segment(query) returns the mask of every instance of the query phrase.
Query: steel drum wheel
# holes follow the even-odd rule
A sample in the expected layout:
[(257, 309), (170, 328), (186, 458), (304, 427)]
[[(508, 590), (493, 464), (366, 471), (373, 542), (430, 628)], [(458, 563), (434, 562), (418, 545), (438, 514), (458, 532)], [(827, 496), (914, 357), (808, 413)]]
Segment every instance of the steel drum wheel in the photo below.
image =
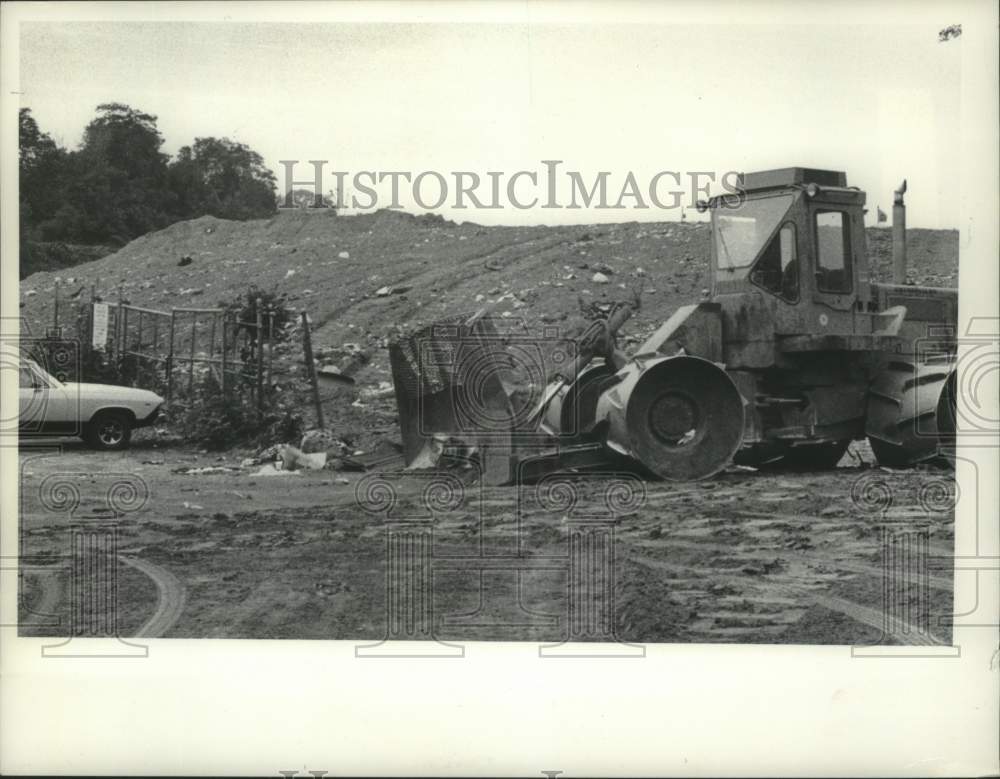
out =
[(725, 371), (709, 361), (694, 357), (683, 356), (663, 361), (643, 373), (628, 399), (627, 420), (632, 455), (654, 474), (666, 479), (688, 480), (706, 478), (719, 472), (729, 464), (742, 443), (744, 419), (743, 400), (737, 388)]

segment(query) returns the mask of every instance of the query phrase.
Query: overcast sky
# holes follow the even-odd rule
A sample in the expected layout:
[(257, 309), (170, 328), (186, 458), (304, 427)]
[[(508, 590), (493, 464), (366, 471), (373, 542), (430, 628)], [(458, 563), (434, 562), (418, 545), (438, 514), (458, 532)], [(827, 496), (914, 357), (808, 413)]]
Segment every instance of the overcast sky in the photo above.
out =
[[(952, 166), (960, 128), (960, 38), (939, 44), (937, 26), (888, 26), (472, 25), (129, 23), (24, 23), (21, 38), (20, 104), (31, 108), (42, 129), (64, 145), (75, 148), (98, 103), (117, 101), (156, 115), (169, 154), (200, 136), (224, 136), (246, 143), (261, 154), (282, 183), (281, 159), (299, 159), (302, 179), (311, 176), (306, 159), (330, 159), (329, 170), (488, 171), (544, 170), (540, 160), (557, 159), (588, 177), (607, 169), (613, 200), (630, 169), (642, 184), (658, 172), (753, 170), (798, 165), (846, 170), (850, 184), (866, 189), (873, 219), (876, 203), (889, 211), (892, 189), (907, 176), (910, 226), (958, 227), (959, 185)], [(678, 219), (680, 210), (571, 211), (541, 210), (460, 211), (437, 208), (450, 217), (488, 223), (538, 223)]]

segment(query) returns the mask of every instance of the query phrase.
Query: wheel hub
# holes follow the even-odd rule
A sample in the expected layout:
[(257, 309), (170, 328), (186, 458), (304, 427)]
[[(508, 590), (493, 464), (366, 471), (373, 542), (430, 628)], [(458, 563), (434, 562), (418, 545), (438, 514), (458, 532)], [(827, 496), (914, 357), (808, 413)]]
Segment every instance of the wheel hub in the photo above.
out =
[(673, 446), (681, 446), (693, 439), (698, 428), (701, 416), (697, 402), (686, 393), (671, 391), (661, 395), (651, 404), (648, 415), (650, 428), (654, 435), (664, 443)]
[(98, 435), (103, 444), (112, 445), (119, 443), (123, 437), (123, 428), (118, 422), (108, 422), (101, 425)]

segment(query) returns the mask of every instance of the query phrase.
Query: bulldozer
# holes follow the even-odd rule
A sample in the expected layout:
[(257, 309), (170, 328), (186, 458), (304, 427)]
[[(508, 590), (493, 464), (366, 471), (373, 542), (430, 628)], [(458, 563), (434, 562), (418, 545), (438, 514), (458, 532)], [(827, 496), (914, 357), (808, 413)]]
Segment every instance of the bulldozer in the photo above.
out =
[(740, 175), (737, 191), (698, 202), (698, 211), (711, 214), (711, 286), (700, 301), (676, 309), (656, 331), (628, 356), (616, 347), (616, 334), (638, 307), (637, 300), (617, 305), (578, 339), (574, 356), (550, 376), (535, 401), (516, 410), (504, 376), (512, 346), (481, 311), (440, 324), (389, 345), (406, 461), (412, 467), (431, 466), (449, 441), (460, 440), (482, 460), (485, 480), (498, 484), (530, 480), (553, 470), (627, 465), (655, 478), (684, 481), (708, 478), (733, 465), (819, 469), (835, 467), (852, 441), (867, 439), (878, 462), (893, 468), (949, 459), (956, 427), (956, 368), (957, 290), (907, 284), (904, 183), (894, 192), (892, 283), (874, 282), (864, 228), (866, 193), (848, 185), (845, 172), (796, 167)]

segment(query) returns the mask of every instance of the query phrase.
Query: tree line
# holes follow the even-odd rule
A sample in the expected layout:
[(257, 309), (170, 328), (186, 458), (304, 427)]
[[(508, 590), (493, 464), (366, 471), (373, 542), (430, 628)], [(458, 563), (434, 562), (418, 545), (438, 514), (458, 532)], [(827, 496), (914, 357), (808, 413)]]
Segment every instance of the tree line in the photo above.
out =
[(96, 117), (88, 124), (78, 150), (64, 149), (40, 129), (29, 108), (19, 110), (20, 223), (22, 263), (30, 243), (51, 242), (120, 246), (137, 237), (177, 221), (208, 215), (226, 219), (243, 220), (270, 216), (276, 212), (275, 178), (259, 154), (245, 145), (226, 138), (196, 138), (193, 144), (182, 147), (174, 158), (160, 151), (164, 141), (157, 127), (157, 117), (116, 102), (97, 105)]

